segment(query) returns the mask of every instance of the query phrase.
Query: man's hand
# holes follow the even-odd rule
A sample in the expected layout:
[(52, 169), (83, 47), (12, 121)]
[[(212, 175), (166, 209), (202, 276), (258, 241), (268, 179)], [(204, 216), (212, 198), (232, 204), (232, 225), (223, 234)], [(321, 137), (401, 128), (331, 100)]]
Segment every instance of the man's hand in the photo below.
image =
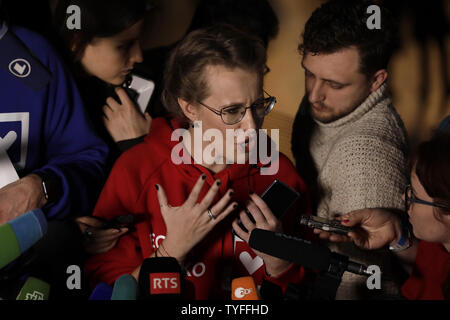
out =
[(42, 208), (46, 203), (45, 195), (44, 195), (41, 178), (33, 173), (23, 178), (0, 189), (0, 225), (8, 222), (27, 212), (38, 208)]
[(106, 104), (103, 108), (104, 114), (104, 124), (113, 139), (116, 143), (120, 141), (137, 138), (142, 136), (148, 134), (151, 128), (152, 120), (151, 116), (147, 113), (143, 115), (139, 113), (134, 104), (123, 88), (117, 88), (116, 92), (121, 102), (121, 104), (111, 97), (107, 98)]

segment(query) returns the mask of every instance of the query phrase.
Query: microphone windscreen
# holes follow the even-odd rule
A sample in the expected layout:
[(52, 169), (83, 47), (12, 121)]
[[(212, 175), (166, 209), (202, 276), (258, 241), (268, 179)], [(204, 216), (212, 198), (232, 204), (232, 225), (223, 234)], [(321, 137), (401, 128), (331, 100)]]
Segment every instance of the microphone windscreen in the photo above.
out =
[(50, 293), (50, 285), (47, 283), (39, 279), (33, 277), (29, 277), (20, 291), (18, 295), (16, 300), (48, 300)]
[(9, 222), (8, 221), (17, 237), (20, 249), (22, 253), (29, 249), (33, 245), (40, 239), (41, 239), (47, 230), (47, 222), (44, 213), (39, 209), (35, 209), (35, 210), (28, 212), (17, 218)]
[(323, 271), (327, 271), (331, 262), (331, 251), (327, 247), (314, 244), (308, 241), (278, 233), (260, 229), (254, 229), (251, 233), (249, 241), (249, 245), (254, 249), (272, 256), (304, 266), (308, 268), (315, 269)]
[(137, 282), (134, 277), (128, 274), (125, 274), (118, 278), (115, 283), (113, 289), (112, 293), (111, 300), (136, 300), (137, 296)]
[(47, 224), (46, 217), (40, 209), (36, 209), (26, 213), (0, 226), (0, 269), (7, 265), (16, 259), (43, 237), (47, 230)]
[(149, 258), (145, 259), (141, 266), (138, 283), (139, 289), (139, 299), (144, 300), (151, 300), (158, 299), (162, 300), (169, 299), (180, 299), (182, 292), (182, 275), (181, 268), (176, 259), (172, 257), (160, 257), (156, 258)]
[(250, 276), (238, 278), (232, 280), (232, 300), (260, 300), (254, 279)]
[(273, 301), (282, 301), (284, 297), (283, 291), (281, 287), (269, 281), (265, 280), (263, 280), (259, 292), (260, 292), (260, 296), (262, 300)]
[(113, 288), (106, 283), (100, 282), (94, 289), (91, 295), (88, 300), (92, 300), (107, 301), (111, 300), (111, 299)]

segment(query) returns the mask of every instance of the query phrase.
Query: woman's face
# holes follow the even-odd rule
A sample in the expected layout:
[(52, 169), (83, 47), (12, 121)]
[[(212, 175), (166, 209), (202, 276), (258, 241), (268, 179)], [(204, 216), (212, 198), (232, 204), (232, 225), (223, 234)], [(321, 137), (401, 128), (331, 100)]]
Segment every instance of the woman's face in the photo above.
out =
[[(446, 244), (450, 242), (450, 216), (446, 215), (441, 215), (442, 219), (438, 220), (434, 212), (436, 210), (433, 206), (417, 203), (411, 203), (408, 213), (410, 217), (409, 219), (413, 227), (414, 235), (418, 238), (430, 242), (436, 242)], [(429, 196), (420, 182), (414, 169), (411, 176), (411, 183), (412, 191), (416, 198), (433, 203), (433, 199)]]
[[(247, 107), (263, 97), (262, 83), (257, 74), (257, 73), (237, 68), (231, 69), (218, 65), (210, 65), (205, 68), (205, 77), (208, 88), (209, 96), (201, 102), (201, 103), (220, 112), (222, 109), (237, 106), (242, 106)], [(250, 149), (257, 146), (256, 136), (248, 137), (242, 134), (238, 137), (234, 137), (231, 144), (226, 144), (227, 130), (231, 129), (235, 130), (240, 129), (247, 134), (253, 130), (257, 131), (261, 125), (263, 119), (255, 119), (251, 109), (247, 109), (246, 113), (240, 122), (232, 125), (225, 124), (220, 116), (199, 103), (194, 103), (191, 107), (194, 111), (194, 115), (188, 116), (191, 121), (202, 121), (203, 134), (209, 129), (216, 129), (221, 132), (223, 149), (213, 155), (218, 159), (222, 159), (223, 163), (238, 163), (238, 154), (245, 157), (245, 161), (248, 160)], [(203, 151), (211, 142), (209, 141), (203, 141)], [(232, 147), (234, 152), (229, 152)], [(233, 154), (233, 158), (229, 157)]]
[(143, 61), (141, 48), (139, 39), (144, 21), (141, 20), (129, 28), (114, 36), (105, 38), (96, 38), (90, 43), (86, 47), (82, 56), (81, 63), (86, 71), (90, 74), (110, 84), (116, 85), (120, 85), (126, 80), (126, 76), (130, 73), (133, 68), (135, 63), (139, 63)]

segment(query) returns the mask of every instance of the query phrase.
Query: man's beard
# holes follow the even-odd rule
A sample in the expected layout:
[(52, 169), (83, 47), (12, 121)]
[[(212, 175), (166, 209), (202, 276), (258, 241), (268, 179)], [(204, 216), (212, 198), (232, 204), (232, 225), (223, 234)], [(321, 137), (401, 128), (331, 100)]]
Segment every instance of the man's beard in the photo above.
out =
[(335, 115), (332, 111), (333, 109), (323, 104), (316, 104), (320, 109), (320, 111), (316, 110), (313, 106), (314, 105), (310, 104), (309, 109), (310, 114), (312, 118), (319, 122), (326, 124), (333, 122), (337, 120), (346, 115), (336, 114)]
[(333, 108), (326, 105), (322, 103), (314, 104), (320, 108), (319, 111), (314, 108), (310, 102), (309, 107), (309, 112), (312, 118), (319, 122), (327, 124), (334, 122), (352, 113), (355, 109), (359, 107), (362, 102), (355, 105), (356, 106), (346, 108), (339, 112), (333, 112)]

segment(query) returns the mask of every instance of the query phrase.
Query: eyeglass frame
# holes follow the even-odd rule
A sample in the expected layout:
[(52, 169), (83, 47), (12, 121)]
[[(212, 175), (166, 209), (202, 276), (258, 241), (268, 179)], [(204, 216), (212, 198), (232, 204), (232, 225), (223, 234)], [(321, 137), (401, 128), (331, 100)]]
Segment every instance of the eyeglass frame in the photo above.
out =
[[(246, 107), (244, 112), (239, 120), (233, 123), (226, 123), (223, 118), (223, 114), (222, 112), (223, 110), (229, 108), (227, 107), (220, 110), (220, 111), (209, 106), (199, 101), (196, 102), (205, 107), (214, 113), (220, 116), (223, 123), (227, 125), (233, 125), (239, 123), (245, 117), (247, 110), (252, 108), (257, 101), (259, 101), (259, 99), (255, 101), (250, 105), (251, 106)], [(269, 94), (264, 90), (263, 90), (266, 95), (267, 93), (268, 97), (267, 98), (263, 98), (264, 102), (264, 103), (269, 100), (271, 100), (271, 102), (269, 105), (269, 111), (265, 112), (264, 116), (265, 116), (270, 113), (273, 109), (276, 103), (277, 102), (276, 97), (272, 96)], [(229, 106), (232, 107), (234, 106)]]
[[(405, 189), (405, 207), (407, 212), (410, 208), (412, 203), (417, 203), (430, 206), (448, 210), (450, 209), (444, 205), (437, 203), (426, 201), (419, 198), (415, 195), (410, 184), (408, 184)], [(410, 190), (411, 192), (411, 197), (408, 196), (408, 191)]]

